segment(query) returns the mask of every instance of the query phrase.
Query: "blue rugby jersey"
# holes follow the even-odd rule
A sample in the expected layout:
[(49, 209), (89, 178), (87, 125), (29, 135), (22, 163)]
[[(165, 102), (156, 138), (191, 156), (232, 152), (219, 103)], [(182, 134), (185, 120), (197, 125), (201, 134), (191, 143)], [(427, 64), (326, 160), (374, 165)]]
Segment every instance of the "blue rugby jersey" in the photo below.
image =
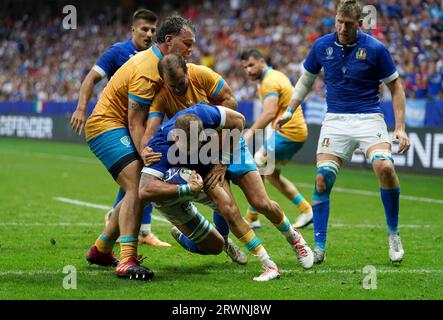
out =
[(103, 53), (97, 61), (93, 68), (97, 72), (103, 77), (107, 77), (108, 81), (120, 67), (133, 56), (139, 52), (130, 38), (129, 40), (123, 42), (119, 42), (114, 44)]
[(356, 43), (345, 46), (339, 44), (336, 32), (326, 35), (316, 40), (304, 63), (304, 69), (312, 74), (318, 74), (323, 67), (324, 73), (324, 80), (326, 87), (326, 100), (329, 113), (381, 113), (379, 86), (381, 82), (389, 83), (398, 77), (398, 73), (389, 53), (382, 43), (362, 31), (358, 31)]
[[(168, 135), (175, 127), (175, 120), (182, 115), (191, 114), (198, 116), (202, 121), (204, 129), (213, 129), (218, 130), (224, 127), (226, 119), (226, 112), (221, 108), (205, 104), (198, 104), (178, 112), (170, 119), (159, 126), (157, 130), (147, 145), (154, 150), (152, 151), (162, 153), (161, 159), (160, 161), (149, 166), (149, 173), (161, 179), (162, 179), (165, 173), (168, 169), (177, 165), (178, 164), (170, 164), (167, 157), (169, 148), (174, 142), (168, 140)], [(199, 163), (197, 164), (192, 164), (184, 165), (188, 168), (200, 172), (205, 171), (205, 166)]]

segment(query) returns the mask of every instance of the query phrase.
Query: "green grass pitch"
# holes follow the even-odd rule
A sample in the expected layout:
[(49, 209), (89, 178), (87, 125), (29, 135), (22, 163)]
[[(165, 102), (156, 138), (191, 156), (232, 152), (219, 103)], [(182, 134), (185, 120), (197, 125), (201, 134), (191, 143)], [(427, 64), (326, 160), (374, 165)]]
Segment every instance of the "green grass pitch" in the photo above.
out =
[[(153, 221), (153, 231), (162, 238), (173, 244), (172, 248), (160, 249), (143, 246), (138, 251), (148, 257), (143, 263), (155, 271), (155, 279), (150, 283), (117, 279), (112, 270), (95, 266), (88, 266), (85, 260), (85, 253), (101, 231), (105, 210), (62, 202), (55, 198), (60, 197), (111, 207), (118, 189), (110, 176), (85, 145), (5, 139), (0, 139), (0, 299), (148, 299), (152, 300), (261, 299), (443, 299), (443, 261), (441, 248), (443, 223), (443, 177), (400, 174), (402, 193), (400, 227), (406, 258), (400, 266), (391, 265), (388, 258), (388, 246), (383, 209), (378, 193), (378, 185), (372, 171), (341, 169), (332, 196), (326, 263), (304, 272), (298, 265), (294, 255), (281, 235), (262, 217), (262, 228), (257, 233), (271, 256), (284, 272), (281, 279), (264, 283), (256, 283), (251, 279), (261, 272), (259, 263), (250, 254), (248, 266), (235, 265), (224, 253), (218, 256), (199, 256), (184, 251), (169, 235), (170, 225), (158, 219), (160, 213), (154, 212), (157, 219)], [(284, 174), (297, 184), (306, 198), (310, 199), (315, 171), (315, 166), (290, 164), (284, 170)], [(278, 202), (293, 222), (297, 212), (294, 206), (268, 184), (269, 196)], [(74, 266), (77, 271), (77, 288), (69, 290), (63, 288), (64, 266)], [(376, 268), (377, 288), (372, 290), (364, 289), (362, 283), (367, 274), (362, 271), (368, 264)], [(235, 186), (235, 195), (242, 213), (248, 204)], [(309, 244), (313, 244), (312, 225), (301, 231)], [(211, 211), (203, 208), (203, 214), (211, 219)]]

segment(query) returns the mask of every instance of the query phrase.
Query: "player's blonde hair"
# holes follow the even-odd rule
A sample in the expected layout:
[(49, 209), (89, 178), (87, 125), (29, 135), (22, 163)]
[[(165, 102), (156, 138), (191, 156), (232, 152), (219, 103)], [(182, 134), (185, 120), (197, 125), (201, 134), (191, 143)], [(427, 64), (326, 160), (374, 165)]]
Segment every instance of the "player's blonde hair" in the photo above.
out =
[(360, 4), (357, 0), (341, 0), (338, 5), (337, 9), (337, 13), (345, 15), (351, 15), (356, 14), (356, 20), (358, 20), (362, 19), (362, 8)]

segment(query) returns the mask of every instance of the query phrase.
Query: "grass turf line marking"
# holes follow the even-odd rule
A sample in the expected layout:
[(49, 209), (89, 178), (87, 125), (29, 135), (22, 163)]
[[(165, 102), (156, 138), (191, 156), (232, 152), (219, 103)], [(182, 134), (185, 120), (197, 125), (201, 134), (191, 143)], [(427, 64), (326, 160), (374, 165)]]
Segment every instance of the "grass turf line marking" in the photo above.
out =
[[(57, 201), (58, 201), (75, 205), (80, 206), (90, 207), (93, 208), (107, 210), (113, 208), (109, 206), (92, 203), (82, 201), (68, 198), (60, 197), (54, 197), (53, 199)], [(157, 217), (159, 216), (152, 215), (152, 219), (157, 221), (164, 222), (169, 224), (169, 221), (162, 217)]]
[(54, 154), (49, 153), (33, 152), (31, 151), (19, 152), (15, 150), (11, 150), (5, 149), (6, 150), (2, 150), (2, 152), (4, 151), (11, 154), (19, 154), (22, 156), (33, 156), (43, 158), (48, 158), (72, 162), (72, 161), (85, 163), (96, 164), (100, 164), (100, 162), (96, 159), (78, 156), (72, 156), (62, 155), (54, 153)]
[[(345, 193), (361, 195), (369, 196), (374, 197), (380, 197), (380, 193), (378, 192), (369, 191), (357, 189), (351, 189), (336, 187), (334, 187), (333, 190), (339, 193)], [(400, 199), (402, 200), (406, 200), (422, 202), (438, 204), (443, 204), (443, 199), (436, 199), (432, 198), (420, 197), (405, 195), (400, 195)], [(299, 186), (307, 188), (313, 188), (314, 186), (310, 184), (302, 183), (297, 183), (297, 186)]]
[[(48, 158), (49, 157), (55, 159), (70, 161), (74, 160), (79, 162), (99, 164), (101, 163), (95, 159), (85, 157), (75, 156), (68, 156), (57, 154), (44, 153), (34, 152), (18, 152), (14, 150), (10, 150), (5, 149), (6, 152), (11, 153), (23, 155), (32, 155), (40, 157)], [(369, 191), (357, 189), (350, 189), (338, 187), (334, 187), (334, 191), (341, 193), (346, 193), (376, 197), (380, 197), (380, 193), (378, 192)], [(443, 204), (443, 199), (436, 199), (432, 198), (420, 197), (405, 195), (400, 195), (401, 200), (406, 200), (422, 202), (438, 204)], [(303, 187), (307, 188), (311, 188), (315, 187), (311, 184), (303, 183), (297, 183), (297, 185)]]
[[(103, 226), (103, 223), (78, 223), (68, 222), (48, 223), (34, 222), (36, 223), (20, 222), (0, 222), (0, 227), (94, 227)], [(330, 226), (336, 228), (360, 228), (364, 229), (377, 228), (386, 228), (386, 225), (361, 224), (357, 224), (353, 225), (351, 224), (331, 223)], [(429, 228), (441, 228), (441, 225), (424, 225), (407, 224), (403, 225), (400, 225), (400, 228), (410, 229)], [(170, 223), (161, 217), (153, 216), (152, 218), (158, 221)]]
[[(285, 274), (332, 274), (336, 273), (341, 274), (361, 274), (363, 270), (341, 269), (335, 269), (327, 268), (329, 269), (312, 270), (288, 269), (280, 270)], [(439, 274), (443, 273), (443, 269), (403, 269), (399, 266), (391, 269), (381, 268), (376, 268), (377, 273), (396, 274)], [(21, 270), (11, 270), (9, 271), (0, 271), (0, 276), (19, 275), (24, 275), (28, 276), (37, 275), (56, 275), (63, 274), (62, 270), (33, 270), (29, 271)], [(207, 270), (207, 272), (215, 274), (220, 273), (224, 274), (228, 273), (247, 274), (251, 273), (251, 270), (232, 269), (228, 270)], [(113, 270), (80, 270), (76, 272), (80, 274), (91, 275), (108, 274), (116, 272)], [(186, 270), (167, 270), (157, 269), (155, 272), (169, 274), (167, 273), (178, 274), (187, 274), (190, 272)]]

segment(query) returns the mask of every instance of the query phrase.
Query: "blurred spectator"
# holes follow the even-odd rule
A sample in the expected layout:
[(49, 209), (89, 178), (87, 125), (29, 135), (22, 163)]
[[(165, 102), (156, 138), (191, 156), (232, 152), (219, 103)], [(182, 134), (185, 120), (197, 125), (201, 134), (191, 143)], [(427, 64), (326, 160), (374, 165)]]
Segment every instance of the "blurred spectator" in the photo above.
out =
[[(262, 51), (270, 65), (288, 75), (293, 83), (299, 78), (302, 63), (314, 41), (319, 37), (334, 30), (334, 20), (336, 1), (326, 0), (301, 1), (281, 0), (201, 0), (197, 1), (181, 1), (178, 12), (191, 18), (197, 25), (197, 45), (190, 62), (205, 64), (223, 75), (235, 92), (237, 99), (254, 99), (256, 92), (255, 85), (247, 81), (237, 55), (246, 48), (255, 47)], [(49, 11), (43, 11), (33, 19), (26, 15), (17, 21), (8, 16), (0, 22), (0, 69), (0, 100), (33, 100), (37, 99), (63, 101), (77, 99), (81, 81), (102, 52), (113, 43), (130, 37), (129, 28), (117, 18), (118, 10), (107, 9), (101, 14), (95, 14), (86, 20), (88, 24), (79, 24), (78, 30), (62, 30), (60, 17), (51, 17)], [(374, 5), (377, 9), (377, 27), (373, 30), (365, 30), (384, 43), (390, 52), (405, 83), (407, 97), (437, 98), (442, 97), (443, 51), (443, 9), (441, 0), (384, 0), (374, 1), (368, 0), (361, 3)], [(172, 13), (170, 4), (165, 4), (164, 10), (157, 10), (161, 18)], [(318, 97), (325, 94), (320, 92), (317, 85), (314, 95)], [(97, 95), (106, 83), (102, 82), (96, 89)]]

